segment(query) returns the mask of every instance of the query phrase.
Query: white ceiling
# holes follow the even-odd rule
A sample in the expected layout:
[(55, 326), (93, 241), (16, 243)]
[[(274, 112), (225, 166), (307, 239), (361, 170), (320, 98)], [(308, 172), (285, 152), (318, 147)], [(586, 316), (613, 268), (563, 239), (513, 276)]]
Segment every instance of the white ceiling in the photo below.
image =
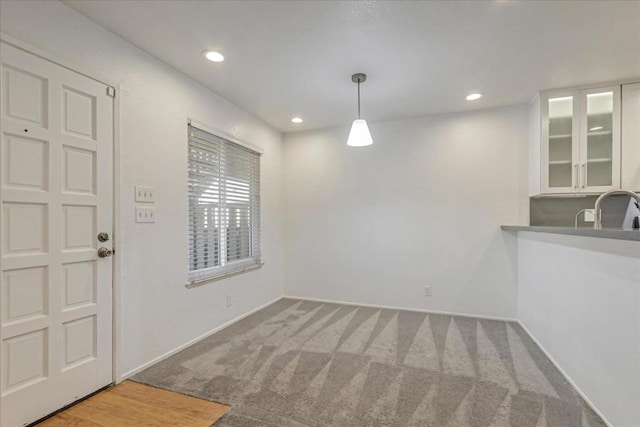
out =
[[(439, 1), (429, 2), (407, 1), (101, 1), (66, 0), (66, 4), (143, 49), (284, 132), (349, 124), (356, 114), (356, 87), (349, 77), (356, 72), (365, 72), (369, 78), (362, 86), (362, 115), (370, 122), (528, 102), (537, 90), (640, 77), (640, 1), (527, 1)], [(226, 56), (225, 63), (215, 64), (205, 60), (200, 53), (208, 47), (218, 50)], [(486, 95), (472, 104), (463, 98), (474, 90)], [(290, 118), (299, 115), (306, 121), (300, 125), (291, 124)]]

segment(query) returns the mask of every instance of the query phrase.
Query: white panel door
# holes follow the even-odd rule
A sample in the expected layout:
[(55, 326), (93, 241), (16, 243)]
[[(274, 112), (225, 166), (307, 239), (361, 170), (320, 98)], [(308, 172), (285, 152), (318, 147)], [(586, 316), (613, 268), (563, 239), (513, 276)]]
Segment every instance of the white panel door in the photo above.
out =
[(36, 420), (112, 382), (112, 258), (98, 256), (98, 248), (111, 249), (111, 240), (100, 242), (97, 236), (101, 231), (112, 235), (113, 99), (107, 95), (107, 86), (45, 60), (2, 43), (1, 48), (1, 121), (0, 180), (1, 184), (0, 243), (0, 353), (1, 427), (21, 426)]

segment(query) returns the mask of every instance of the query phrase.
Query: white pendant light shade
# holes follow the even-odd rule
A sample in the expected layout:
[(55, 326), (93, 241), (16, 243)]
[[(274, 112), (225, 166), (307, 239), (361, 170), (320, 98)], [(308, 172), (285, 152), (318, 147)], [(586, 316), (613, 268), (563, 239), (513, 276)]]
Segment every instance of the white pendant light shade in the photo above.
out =
[(369, 129), (365, 120), (363, 119), (354, 120), (348, 137), (347, 145), (357, 147), (367, 146), (372, 144), (373, 142)]

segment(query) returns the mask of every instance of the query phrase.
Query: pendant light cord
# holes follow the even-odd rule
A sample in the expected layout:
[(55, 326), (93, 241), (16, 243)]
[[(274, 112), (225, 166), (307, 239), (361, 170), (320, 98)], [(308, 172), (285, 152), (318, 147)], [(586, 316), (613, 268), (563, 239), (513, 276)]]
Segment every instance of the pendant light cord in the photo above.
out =
[(357, 83), (358, 93), (358, 119), (360, 119), (360, 80), (359, 78)]

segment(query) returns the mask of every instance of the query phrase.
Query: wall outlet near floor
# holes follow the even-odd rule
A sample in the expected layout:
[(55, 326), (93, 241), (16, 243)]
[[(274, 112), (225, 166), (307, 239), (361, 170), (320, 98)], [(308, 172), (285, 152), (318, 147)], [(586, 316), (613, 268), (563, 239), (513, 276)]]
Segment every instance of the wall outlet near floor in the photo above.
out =
[(425, 286), (424, 289), (424, 296), (428, 297), (432, 296), (432, 287), (430, 286)]
[(232, 297), (231, 295), (227, 295), (226, 298), (226, 307), (228, 308), (232, 306)]
[(594, 222), (594, 209), (589, 209), (584, 211), (584, 221), (587, 222)]

